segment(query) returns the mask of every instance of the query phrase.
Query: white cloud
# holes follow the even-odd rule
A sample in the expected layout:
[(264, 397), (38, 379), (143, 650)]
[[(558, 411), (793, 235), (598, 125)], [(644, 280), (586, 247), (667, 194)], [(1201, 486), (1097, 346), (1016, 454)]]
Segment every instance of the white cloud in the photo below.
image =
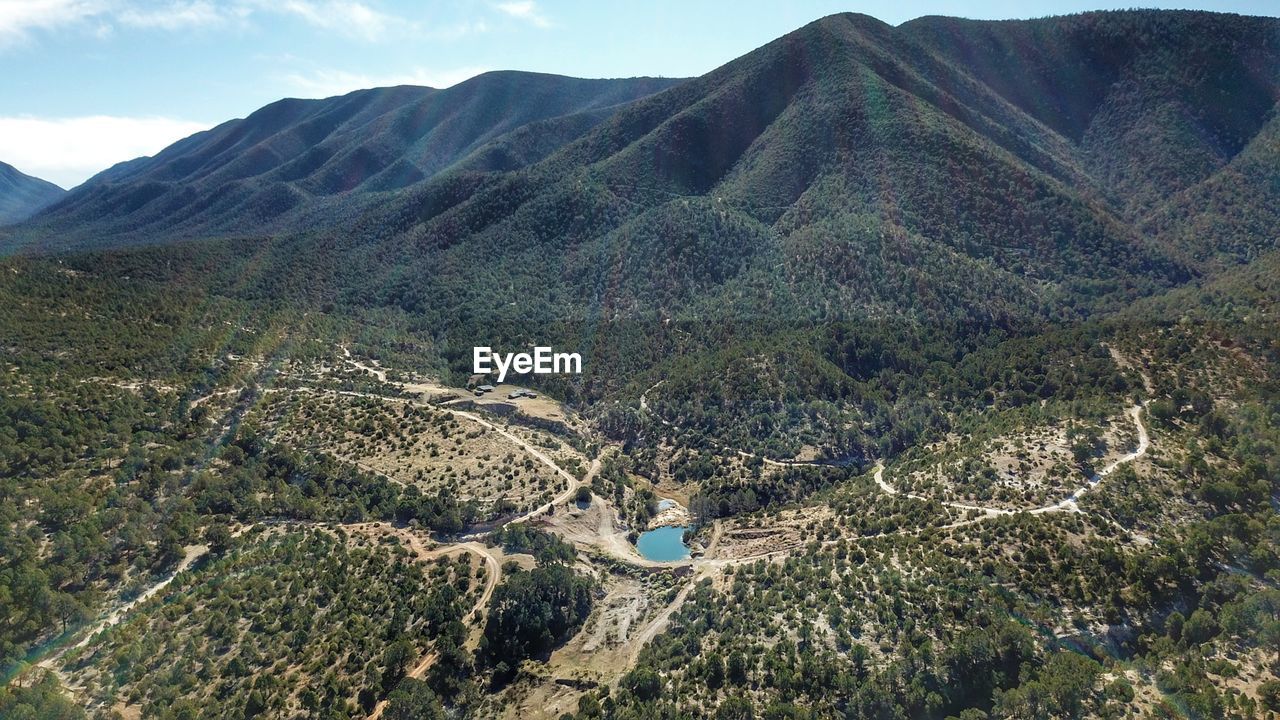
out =
[(49, 30), (79, 23), (103, 12), (106, 7), (104, 0), (0, 0), (0, 46), (16, 43), (27, 39), (29, 32), (33, 30)]
[(529, 22), (538, 27), (544, 28), (549, 27), (551, 23), (540, 12), (534, 0), (513, 0), (495, 5), (499, 11), (509, 16)]
[(368, 41), (385, 40), (391, 32), (419, 32), (419, 26), (408, 19), (386, 13), (358, 0), (0, 0), (0, 48), (27, 40), (33, 30), (49, 31), (80, 25), (99, 37), (108, 36), (113, 25), (148, 30), (174, 31), (193, 28), (205, 28), (248, 23), (252, 17), (270, 15), (295, 17), (316, 28)]
[(484, 20), (471, 20), (429, 28), (431, 29), (418, 28), (417, 32), (421, 35), (440, 40), (453, 40), (472, 35), (487, 33), (490, 27)]
[(312, 0), (285, 0), (281, 2), (266, 2), (262, 7), (297, 16), (317, 27), (340, 32), (372, 41), (382, 39), (388, 30), (405, 21), (374, 9), (363, 3), (350, 0), (327, 0), (323, 2)]
[(173, 2), (156, 6), (133, 6), (121, 8), (115, 17), (122, 24), (133, 27), (149, 29), (176, 30), (195, 27), (207, 27), (221, 25), (234, 18), (245, 15), (240, 8), (224, 5), (220, 6), (203, 0), (196, 0), (188, 2)]
[(418, 68), (402, 73), (382, 75), (372, 75), (327, 69), (305, 73), (295, 73), (284, 76), (284, 80), (290, 84), (301, 97), (318, 98), (344, 94), (359, 89), (400, 85), (417, 85), (438, 88), (448, 87), (490, 70), (484, 67), (472, 66), (440, 70)]
[(0, 117), (0, 158), (24, 172), (51, 181), (65, 188), (72, 187), (116, 163), (142, 156), (152, 155), (176, 141), (211, 126), (205, 123), (159, 117), (90, 116), (67, 118), (18, 117)]

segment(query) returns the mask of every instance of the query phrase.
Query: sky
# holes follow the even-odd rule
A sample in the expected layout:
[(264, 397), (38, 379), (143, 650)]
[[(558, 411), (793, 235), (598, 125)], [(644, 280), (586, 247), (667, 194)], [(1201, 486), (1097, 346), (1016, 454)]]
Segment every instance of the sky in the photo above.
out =
[(446, 87), (488, 70), (515, 69), (587, 77), (698, 76), (813, 20), (835, 12), (858, 11), (895, 25), (922, 15), (950, 15), (981, 19), (1028, 18), (1106, 8), (1150, 7), (1181, 8), (1280, 16), (1280, 0), (884, 0), (649, 0), (642, 2), (579, 0), (0, 0), (0, 161), (68, 188), (117, 162), (156, 152), (174, 141), (284, 97), (322, 98), (362, 88), (400, 84)]

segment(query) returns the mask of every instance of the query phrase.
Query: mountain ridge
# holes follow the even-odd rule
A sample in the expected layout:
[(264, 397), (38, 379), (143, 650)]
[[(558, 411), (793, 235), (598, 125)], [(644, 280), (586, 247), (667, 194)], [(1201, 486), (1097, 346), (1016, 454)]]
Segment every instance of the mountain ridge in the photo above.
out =
[(589, 128), (602, 110), (634, 97), (666, 89), (680, 80), (653, 78), (587, 80), (536, 73), (503, 71), (487, 73), (442, 90), (413, 86), (368, 89), (321, 100), (284, 99), (265, 106), (243, 119), (230, 121), (183, 139), (151, 157), (128, 160), (96, 175), (36, 221), (49, 230), (71, 232), (88, 223), (102, 221), (95, 234), (128, 236), (156, 224), (165, 231), (185, 225), (198, 227), (191, 234), (249, 229), (277, 222), (280, 217), (359, 190), (357, 196), (397, 190), (427, 178), (500, 137), (531, 122), (564, 116), (579, 117), (579, 133)]
[[(311, 248), (327, 247), (325, 275), (357, 296), (406, 308), (421, 307), (423, 295), (449, 307), (465, 297), (487, 312), (499, 312), (498, 298), (471, 297), (487, 286), (434, 269), (488, 265), (509, 285), (558, 287), (553, 315), (579, 317), (608, 290), (586, 285), (588, 268), (607, 262), (667, 289), (663, 312), (689, 311), (745, 284), (774, 283), (799, 313), (836, 303), (919, 310), (919, 300), (865, 279), (862, 269), (875, 265), (892, 277), (937, 265), (1008, 301), (991, 321), (1084, 315), (1266, 251), (1271, 240), (1249, 228), (1231, 243), (1185, 229), (1213, 223), (1224, 194), (1266, 198), (1265, 171), (1278, 151), (1264, 140), (1268, 108), (1280, 97), (1280, 77), (1262, 72), (1280, 60), (1280, 20), (1193, 12), (1114, 11), (1023, 21), (985, 22), (926, 17), (897, 27), (851, 12), (822, 18), (697, 78), (676, 82), (638, 80), (620, 93), (639, 96), (618, 104), (602, 82), (499, 72), (444, 90), (390, 87), (319, 101), (285, 100), (107, 173), (13, 233), (8, 247), (67, 249), (199, 238), (262, 237), (265, 252), (286, 265)], [(507, 118), (502, 114), (529, 83), (552, 83), (553, 109)], [(984, 299), (955, 286), (929, 314), (987, 310)], [(650, 291), (624, 278), (611, 301), (636, 313)], [(700, 278), (670, 266), (695, 260), (713, 269)], [(941, 275), (928, 272), (917, 283), (946, 288)], [(455, 118), (484, 119), (475, 128), (460, 128)], [(1200, 207), (1165, 208), (1189, 197)], [(704, 230), (677, 241), (682, 226)], [(1244, 182), (1214, 181), (1224, 171)], [(1187, 152), (1152, 153), (1167, 145)]]

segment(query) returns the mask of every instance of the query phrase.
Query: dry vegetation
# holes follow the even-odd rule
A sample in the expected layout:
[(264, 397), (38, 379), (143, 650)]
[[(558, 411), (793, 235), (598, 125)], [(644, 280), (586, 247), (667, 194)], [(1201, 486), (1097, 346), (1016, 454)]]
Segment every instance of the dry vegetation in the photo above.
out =
[(308, 529), (279, 527), (262, 533), (250, 531), (238, 548), (183, 576), (166, 592), (136, 610), (128, 620), (82, 651), (65, 658), (65, 671), (93, 707), (110, 707), (119, 703), (139, 709), (144, 716), (182, 717), (185, 712), (215, 718), (285, 718), (326, 707), (356, 716), (396, 682), (409, 664), (439, 642), (457, 642), (455, 626), (472, 609), (482, 574), (467, 557), (423, 561), (393, 538), (377, 538), (318, 527)]
[[(328, 453), (404, 485), (413, 485), (427, 493), (446, 491), (461, 501), (473, 501), (489, 516), (529, 510), (565, 490), (565, 480), (493, 430), (445, 409), (374, 397), (310, 393), (287, 394), (272, 394), (260, 412), (264, 423), (280, 442)], [(537, 439), (552, 445), (545, 437)]]
[(1011, 510), (1034, 508), (1059, 501), (1081, 486), (1095, 470), (1131, 451), (1138, 442), (1132, 422), (1120, 412), (1104, 419), (1063, 420), (1020, 417), (1026, 413), (994, 418), (978, 432), (962, 435), (954, 433), (941, 441), (926, 445), (886, 470), (885, 479), (900, 491), (911, 492), (945, 501)]

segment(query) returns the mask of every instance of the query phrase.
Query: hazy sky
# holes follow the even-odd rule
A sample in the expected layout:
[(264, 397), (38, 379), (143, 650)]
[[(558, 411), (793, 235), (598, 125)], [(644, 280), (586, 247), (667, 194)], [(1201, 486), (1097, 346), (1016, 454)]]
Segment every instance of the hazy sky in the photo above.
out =
[(323, 97), (365, 87), (407, 83), (443, 87), (490, 69), (520, 69), (590, 77), (699, 75), (810, 21), (835, 12), (856, 10), (895, 24), (923, 15), (940, 14), (979, 18), (1025, 18), (1103, 8), (1142, 7), (1188, 8), (1280, 16), (1280, 0), (920, 0), (773, 0), (769, 1), (649, 0), (642, 2), (579, 0), (0, 0), (0, 160), (69, 188), (115, 162), (151, 153), (197, 130), (245, 114), (280, 97)]

